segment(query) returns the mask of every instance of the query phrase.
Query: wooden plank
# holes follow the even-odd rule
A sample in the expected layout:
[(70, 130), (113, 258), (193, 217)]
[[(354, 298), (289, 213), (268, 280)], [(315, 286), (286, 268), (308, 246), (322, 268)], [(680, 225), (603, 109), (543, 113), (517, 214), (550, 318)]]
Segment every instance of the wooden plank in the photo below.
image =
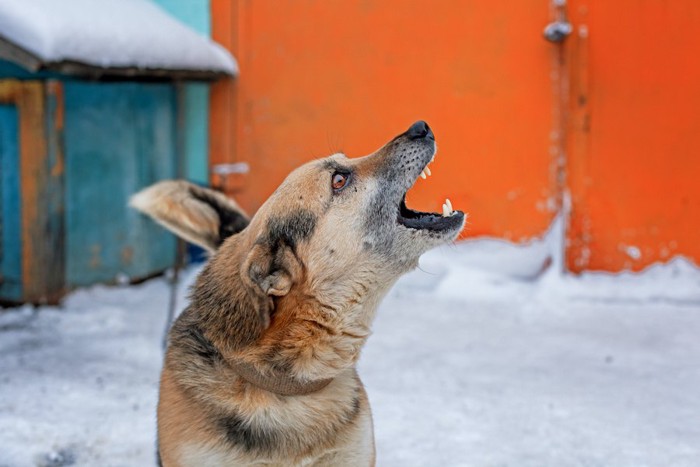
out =
[(121, 278), (133, 280), (146, 277), (165, 269), (173, 264), (175, 251), (175, 238), (152, 222), (127, 206), (128, 197), (143, 187), (158, 180), (175, 177), (175, 94), (172, 85), (159, 84), (66, 82), (65, 87), (66, 212), (67, 280), (71, 286), (87, 285), (97, 282), (114, 282)]
[(0, 58), (8, 60), (21, 66), (28, 71), (35, 72), (41, 68), (41, 60), (36, 55), (21, 47), (1, 35), (0, 36)]
[[(177, 97), (174, 85), (137, 84), (132, 95), (132, 106), (137, 117), (135, 128), (139, 150), (137, 160), (136, 177), (125, 193), (125, 199), (142, 188), (163, 179), (176, 178), (179, 173), (177, 151)], [(151, 220), (128, 207), (127, 218), (129, 229), (129, 244), (135, 254), (131, 264), (125, 264), (127, 274), (132, 278), (142, 278), (161, 272), (174, 264), (177, 249), (175, 237)]]
[[(55, 288), (56, 284), (61, 284), (63, 275), (61, 256), (62, 230), (52, 230), (54, 211), (48, 201), (55, 196), (60, 200), (62, 195), (53, 191), (56, 185), (53, 175), (52, 158), (49, 152), (47, 132), (46, 99), (44, 82), (22, 82), (17, 97), (17, 101), (20, 112), (20, 136), (22, 191), (23, 271), (24, 299), (35, 303), (57, 303), (62, 293), (62, 287)], [(62, 178), (62, 173), (58, 172), (55, 177)]]
[(209, 165), (209, 146), (208, 142), (209, 132), (209, 91), (210, 85), (202, 83), (185, 84), (184, 94), (185, 120), (184, 128), (185, 132), (185, 158), (184, 177), (191, 181), (205, 185), (209, 183), (208, 169)]
[(45, 280), (45, 288), (49, 292), (47, 298), (49, 302), (56, 303), (66, 291), (65, 270), (65, 228), (64, 213), (65, 193), (64, 180), (65, 166), (63, 140), (63, 135), (65, 119), (64, 114), (65, 108), (63, 86), (61, 81), (51, 79), (45, 81), (46, 117), (46, 141), (48, 150), (46, 164), (46, 173), (43, 204), (46, 211), (46, 231), (50, 233), (44, 238), (45, 251), (43, 255), (43, 262), (48, 271)]
[(20, 113), (20, 144), (21, 152), (20, 161), (23, 245), (22, 243), (24, 300), (34, 302), (47, 301), (44, 285), (46, 272), (41, 265), (46, 249), (44, 244), (46, 232), (46, 212), (44, 208), (44, 189), (47, 176), (46, 171), (47, 148), (44, 122), (44, 98), (42, 85), (38, 82), (16, 83), (16, 93), (15, 97)]
[(20, 84), (18, 80), (11, 79), (0, 80), (0, 104), (6, 104), (15, 105)]
[(46, 94), (43, 83), (38, 81), (27, 81), (5, 80), (0, 85), (0, 103), (9, 103), (15, 105), (18, 111), (20, 200), (21, 206), (21, 228), (22, 242), (21, 246), (22, 266), (22, 300), (37, 303), (56, 303), (63, 292), (62, 283), (63, 272), (61, 258), (62, 229), (56, 219), (62, 198), (60, 188), (62, 174), (60, 170), (61, 162), (60, 154), (54, 154), (49, 150), (48, 135), (54, 131), (53, 126), (47, 127)]
[(62, 231), (56, 217), (62, 198), (60, 190), (62, 174), (60, 170), (61, 162), (60, 154), (52, 154), (49, 149), (47, 134), (53, 131), (53, 127), (47, 129), (46, 96), (44, 83), (36, 81), (22, 81), (6, 80), (0, 87), (0, 102), (14, 102), (19, 112), (19, 131), (21, 196), (22, 264), (22, 300), (36, 303), (56, 303), (63, 292), (62, 283), (63, 273), (61, 255)]
[(22, 299), (22, 261), (21, 248), (22, 244), (21, 229), (20, 179), (19, 166), (19, 118), (16, 106), (9, 104), (0, 104), (0, 301), (18, 302)]
[[(183, 177), (191, 181), (201, 184), (208, 184), (209, 148), (208, 140), (209, 126), (209, 83), (186, 83), (184, 87), (184, 101), (183, 105), (185, 122), (184, 127), (184, 149), (185, 161)], [(204, 36), (209, 37), (211, 32), (211, 8), (209, 0), (154, 0), (166, 11)]]

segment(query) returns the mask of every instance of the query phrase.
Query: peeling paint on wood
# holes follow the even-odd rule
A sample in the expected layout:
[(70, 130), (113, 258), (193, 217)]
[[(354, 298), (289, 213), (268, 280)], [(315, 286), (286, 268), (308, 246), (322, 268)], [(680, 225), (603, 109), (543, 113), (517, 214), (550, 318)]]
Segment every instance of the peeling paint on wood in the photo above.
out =
[(5, 80), (0, 85), (0, 102), (9, 102), (16, 106), (18, 113), (19, 157), (19, 171), (22, 243), (21, 248), (22, 278), (22, 300), (38, 303), (55, 303), (62, 292), (62, 270), (60, 257), (62, 250), (59, 246), (62, 236), (60, 226), (56, 229), (55, 204), (51, 201), (62, 200), (60, 193), (55, 193), (56, 182), (50, 173), (51, 164), (56, 158), (49, 149), (49, 136), (51, 129), (47, 125), (46, 109), (47, 105), (44, 83), (39, 81), (27, 81)]
[(7, 301), (20, 301), (22, 294), (21, 229), (21, 212), (19, 178), (18, 115), (16, 106), (4, 102), (0, 107), (0, 300)]
[(115, 282), (119, 276), (134, 280), (146, 277), (172, 266), (176, 249), (174, 237), (151, 221), (127, 206), (129, 196), (145, 186), (165, 178), (173, 178), (176, 174), (175, 122), (176, 110), (174, 86), (166, 84), (65, 82), (66, 210), (67, 283), (72, 287), (99, 282)]

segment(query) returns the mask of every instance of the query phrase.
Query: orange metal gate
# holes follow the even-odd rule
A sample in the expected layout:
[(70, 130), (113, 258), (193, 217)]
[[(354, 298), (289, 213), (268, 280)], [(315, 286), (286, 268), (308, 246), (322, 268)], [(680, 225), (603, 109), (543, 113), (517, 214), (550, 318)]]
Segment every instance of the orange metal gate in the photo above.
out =
[[(432, 177), (412, 190), (410, 203), (421, 209), (437, 210), (446, 196), (473, 217), (465, 236), (491, 235), (519, 241), (543, 234), (560, 208), (562, 195), (569, 189), (573, 205), (568, 234), (567, 259), (569, 270), (637, 268), (678, 253), (700, 260), (700, 247), (692, 242), (693, 230), (700, 226), (700, 189), (691, 182), (698, 173), (697, 151), (700, 141), (693, 112), (700, 93), (694, 86), (700, 67), (688, 64), (698, 52), (698, 38), (692, 36), (700, 5), (690, 0), (672, 2), (579, 0), (559, 9), (546, 0), (522, 0), (518, 2), (362, 0), (348, 1), (294, 0), (212, 0), (213, 35), (238, 57), (242, 75), (234, 82), (216, 84), (212, 93), (211, 162), (247, 161), (252, 167), (248, 182), (236, 196), (248, 210), (256, 210), (289, 171), (304, 161), (340, 150), (351, 156), (367, 154), (419, 118), (427, 120), (435, 130), (439, 148)], [(558, 46), (544, 41), (541, 30), (564, 10), (574, 27), (574, 34)]]
[(573, 95), (570, 141), (567, 160), (568, 183), (572, 197), (572, 212), (568, 237), (570, 244), (567, 253), (569, 268), (575, 271), (587, 269), (615, 271), (626, 269), (638, 270), (656, 261), (663, 261), (680, 254), (700, 262), (700, 63), (700, 36), (697, 31), (700, 20), (700, 2), (692, 0), (657, 1), (643, 0), (579, 0), (570, 3), (571, 21), (576, 28), (568, 43)]

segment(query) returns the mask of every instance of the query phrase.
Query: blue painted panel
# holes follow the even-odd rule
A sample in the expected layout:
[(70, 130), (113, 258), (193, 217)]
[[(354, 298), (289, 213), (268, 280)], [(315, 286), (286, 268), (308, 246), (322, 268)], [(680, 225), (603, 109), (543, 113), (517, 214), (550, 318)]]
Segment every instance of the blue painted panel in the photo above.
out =
[(18, 113), (15, 106), (5, 105), (0, 105), (0, 252), (0, 298), (9, 301), (20, 301), (22, 294), (21, 231), (19, 153)]
[(184, 111), (185, 121), (185, 178), (196, 183), (205, 185), (209, 185), (209, 163), (208, 150), (209, 140), (208, 136), (209, 120), (209, 85), (202, 83), (184, 85), (184, 99), (185, 107)]
[(211, 27), (210, 0), (155, 0), (155, 3), (162, 7), (165, 11), (203, 35), (210, 36)]
[(123, 275), (132, 279), (145, 277), (171, 266), (175, 260), (175, 238), (146, 217), (127, 207), (128, 197), (141, 188), (161, 179), (172, 178), (176, 175), (175, 132), (175, 93), (173, 85), (136, 83), (89, 83), (77, 82), (65, 82), (65, 92), (66, 228), (66, 276), (69, 286), (85, 285), (100, 281), (112, 281)]
[[(209, 184), (208, 137), (209, 95), (209, 84), (201, 83), (185, 84), (184, 97), (184, 114), (186, 131), (184, 137), (185, 155), (185, 166), (184, 177), (191, 181), (202, 184)], [(211, 32), (210, 0), (155, 0), (155, 3), (162, 7), (165, 11), (201, 34), (209, 37)]]

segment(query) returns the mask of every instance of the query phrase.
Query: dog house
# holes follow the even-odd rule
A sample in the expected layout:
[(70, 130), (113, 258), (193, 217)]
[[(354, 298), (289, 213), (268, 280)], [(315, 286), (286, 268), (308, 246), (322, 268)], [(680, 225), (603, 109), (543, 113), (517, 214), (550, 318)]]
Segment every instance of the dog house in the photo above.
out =
[(107, 1), (83, 0), (3, 0), (0, 7), (0, 302), (55, 303), (67, 289), (99, 282), (132, 281), (152, 276), (174, 265), (176, 248), (175, 238), (126, 206), (130, 194), (160, 179), (186, 177), (192, 154), (188, 154), (188, 122), (194, 93), (188, 93), (187, 83), (235, 76), (237, 63), (223, 48), (172, 17), (149, 0)]

